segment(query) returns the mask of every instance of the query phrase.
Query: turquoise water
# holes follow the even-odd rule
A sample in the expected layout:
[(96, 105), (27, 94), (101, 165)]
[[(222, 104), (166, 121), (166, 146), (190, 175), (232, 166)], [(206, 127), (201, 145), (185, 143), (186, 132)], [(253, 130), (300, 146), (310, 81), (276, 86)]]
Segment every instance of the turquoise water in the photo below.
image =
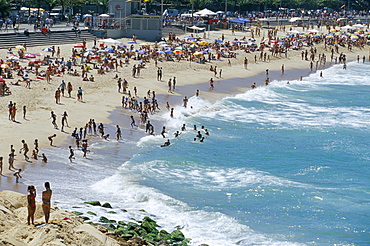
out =
[[(188, 128), (176, 140), (171, 136), (171, 145), (165, 148), (158, 147), (165, 141), (161, 136), (146, 136), (136, 145), (137, 153), (130, 160), (125, 152), (125, 143), (98, 141), (91, 146), (90, 160), (80, 159), (81, 154), (77, 152), (77, 160), (72, 164), (67, 163), (68, 150), (45, 149), (50, 158), (62, 161), (47, 164), (49, 168), (27, 169), (28, 183), (39, 183), (47, 177), (53, 177), (51, 181), (58, 207), (82, 211), (95, 211), (112, 219), (139, 219), (148, 214), (153, 217), (168, 231), (180, 225), (186, 237), (192, 238), (192, 245), (207, 244), (212, 245), (370, 245), (370, 197), (369, 171), (370, 107), (370, 64), (350, 63), (345, 71), (338, 65), (323, 71), (323, 79), (315, 73), (301, 81), (274, 81), (267, 87), (261, 87), (233, 97), (229, 97), (212, 104), (200, 98), (191, 97), (188, 102), (194, 109), (175, 108), (175, 118), (169, 119), (168, 114), (153, 116), (153, 120), (163, 118), (171, 135), (185, 122)], [(81, 202), (92, 199), (111, 202), (118, 214), (108, 214), (104, 208), (89, 208)], [(194, 124), (208, 129), (210, 133), (203, 143), (193, 140), (197, 132), (191, 129)], [(120, 208), (128, 209), (126, 214)], [(76, 204), (81, 207), (72, 209)]]

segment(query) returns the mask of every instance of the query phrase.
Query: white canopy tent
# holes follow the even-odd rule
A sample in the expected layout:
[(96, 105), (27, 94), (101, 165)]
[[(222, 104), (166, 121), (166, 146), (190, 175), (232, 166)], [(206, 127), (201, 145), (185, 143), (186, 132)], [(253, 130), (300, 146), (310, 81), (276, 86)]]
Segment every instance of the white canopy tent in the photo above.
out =
[(199, 11), (194, 13), (194, 14), (202, 16), (209, 16), (216, 15), (218, 14), (206, 8), (204, 9)]
[(111, 38), (106, 38), (108, 39), (102, 39), (98, 40), (99, 42), (106, 43), (118, 44), (122, 44), (122, 42)]

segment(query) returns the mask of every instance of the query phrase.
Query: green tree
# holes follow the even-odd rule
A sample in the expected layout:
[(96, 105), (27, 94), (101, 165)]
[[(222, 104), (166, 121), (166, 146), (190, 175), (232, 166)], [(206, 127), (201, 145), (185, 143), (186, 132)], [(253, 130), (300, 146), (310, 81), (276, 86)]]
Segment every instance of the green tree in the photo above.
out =
[(0, 0), (0, 13), (1, 17), (6, 17), (10, 15), (11, 10), (11, 6), (9, 1), (5, 0)]

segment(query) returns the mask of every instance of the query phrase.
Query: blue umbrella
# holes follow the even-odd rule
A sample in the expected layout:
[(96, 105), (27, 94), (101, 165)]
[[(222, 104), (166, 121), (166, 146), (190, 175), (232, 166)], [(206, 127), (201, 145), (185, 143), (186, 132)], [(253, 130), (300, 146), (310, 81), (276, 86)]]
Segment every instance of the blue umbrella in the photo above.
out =
[(126, 43), (131, 44), (136, 44), (136, 41), (129, 41)]
[(165, 54), (165, 52), (163, 51), (157, 51), (157, 53), (161, 54)]
[(171, 50), (166, 50), (165, 53), (169, 54), (173, 54), (175, 53)]
[(114, 50), (111, 48), (106, 48), (105, 51), (109, 53), (114, 53)]
[(219, 39), (215, 39), (216, 42), (220, 43), (224, 42), (223, 41)]

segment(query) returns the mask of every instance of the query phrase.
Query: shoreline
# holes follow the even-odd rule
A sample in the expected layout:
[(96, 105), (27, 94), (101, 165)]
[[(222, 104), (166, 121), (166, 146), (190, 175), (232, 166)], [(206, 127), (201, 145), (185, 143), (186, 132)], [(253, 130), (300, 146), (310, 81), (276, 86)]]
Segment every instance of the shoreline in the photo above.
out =
[[(163, 80), (153, 82), (154, 78), (148, 78), (156, 69), (153, 65), (153, 61), (149, 62), (147, 69), (143, 69), (141, 77), (137, 78), (130, 78), (130, 68), (124, 67), (117, 72), (111, 72), (105, 78), (97, 75), (96, 82), (78, 82), (77, 78), (66, 76), (59, 78), (55, 76), (49, 85), (44, 80), (35, 85), (36, 89), (42, 91), (38, 98), (33, 94), (35, 89), (28, 90), (20, 87), (10, 87), (15, 89), (14, 94), (19, 93), (21, 97), (35, 101), (29, 108), (27, 114), (27, 121), (19, 120), (19, 124), (9, 126), (6, 121), (0, 123), (1, 127), (10, 133), (5, 135), (0, 144), (0, 156), (4, 156), (4, 171), (7, 170), (7, 144), (14, 144), (17, 152), (20, 146), (20, 140), (25, 138), (31, 151), (33, 145), (31, 139), (38, 138), (42, 149), (48, 146), (46, 135), (56, 133), (57, 137), (55, 141), (55, 146), (67, 147), (68, 136), (76, 125), (82, 126), (90, 118), (94, 118), (96, 122), (114, 126), (116, 115), (115, 111), (120, 108), (120, 97), (125, 94), (116, 92), (116, 82), (112, 78), (114, 73), (129, 80), (129, 87), (138, 86), (140, 99), (143, 98), (147, 89), (156, 90), (158, 98), (165, 101), (159, 101), (162, 114), (166, 110), (164, 104), (167, 99), (172, 102), (177, 101), (180, 106), (183, 96), (192, 97), (196, 89), (200, 89), (200, 97), (213, 103), (228, 96), (244, 92), (250, 89), (250, 85), (255, 81), (257, 86), (264, 85), (265, 69), (269, 69), (270, 81), (277, 80), (299, 80), (300, 76), (305, 77), (334, 65), (334, 63), (310, 72), (309, 62), (300, 60), (300, 51), (291, 51), (288, 58), (274, 57), (268, 62), (248, 63), (248, 69), (243, 68), (242, 55), (251, 59), (256, 53), (243, 53), (239, 51), (238, 59), (231, 61), (231, 67), (227, 66), (225, 58), (221, 61), (212, 61), (205, 65), (183, 61), (178, 64), (174, 62), (161, 62), (158, 66), (167, 65), (171, 67), (182, 66), (178, 71), (165, 71)], [(86, 86), (87, 95), (84, 103), (80, 103), (63, 96), (60, 105), (53, 106), (53, 87), (57, 88), (61, 79), (74, 80), (74, 91), (78, 85)], [(71, 127), (66, 128), (66, 132), (62, 133), (58, 130), (51, 127), (49, 122), (40, 124), (36, 119), (48, 119), (50, 110), (55, 110), (59, 120), (61, 113), (66, 110), (70, 116), (69, 120)], [(24, 193), (27, 188), (21, 183), (16, 185), (12, 184), (12, 176), (10, 172), (6, 171), (7, 176), (0, 179), (1, 190), (12, 190)], [(174, 76), (178, 78), (177, 88), (174, 94), (166, 93), (167, 84), (165, 80)], [(213, 73), (209, 71), (209, 65), (216, 65), (223, 70), (223, 78), (214, 78)], [(127, 125), (121, 126), (124, 140), (126, 139), (125, 132), (129, 129), (128, 118), (130, 111), (122, 112), (125, 118), (122, 122)], [(16, 159), (15, 166), (22, 169), (31, 168), (29, 162), (22, 161), (18, 153), (18, 160)], [(355, 60), (357, 54), (364, 55), (366, 49), (348, 53), (348, 61)], [(215, 79), (215, 89), (210, 93), (207, 80), (211, 77)], [(40, 130), (44, 138), (35, 137), (35, 132), (24, 132), (27, 128)], [(3, 105), (13, 98), (12, 94), (10, 97), (1, 97), (0, 101)], [(211, 36), (216, 38), (221, 35), (221, 31), (213, 31)], [(285, 75), (281, 76), (280, 67), (283, 62), (285, 66)], [(247, 33), (236, 33), (234, 37), (241, 37)], [(46, 95), (50, 97), (48, 103), (44, 104)], [(29, 50), (37, 50), (42, 47), (33, 47)], [(19, 101), (20, 97), (16, 97), (13, 101)], [(88, 42), (87, 47), (91, 46), (93, 42)], [(68, 48), (74, 45), (62, 45)], [(156, 135), (160, 128), (156, 126)], [(321, 52), (329, 52), (323, 50), (321, 45)], [(19, 114), (22, 109), (18, 106)], [(111, 136), (112, 142), (115, 136)], [(138, 62), (133, 61), (130, 65)], [(24, 104), (24, 100), (20, 102)]]

